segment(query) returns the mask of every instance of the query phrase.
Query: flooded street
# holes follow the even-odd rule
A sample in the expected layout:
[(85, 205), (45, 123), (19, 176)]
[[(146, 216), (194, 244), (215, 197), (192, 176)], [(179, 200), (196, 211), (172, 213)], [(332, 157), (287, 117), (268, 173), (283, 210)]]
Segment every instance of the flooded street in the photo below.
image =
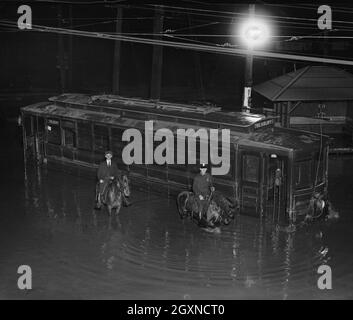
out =
[[(278, 230), (254, 218), (243, 216), (238, 217), (218, 234), (207, 233), (188, 220), (180, 220), (174, 199), (167, 199), (157, 195), (132, 190), (132, 207), (122, 209), (118, 217), (109, 218), (106, 210), (94, 211), (94, 178), (80, 177), (31, 165), (24, 169), (20, 134), (12, 128), (9, 136), (2, 142), (5, 147), (0, 160), (2, 169), (0, 227), (0, 299), (263, 299), (353, 299), (353, 196), (353, 158), (330, 158), (329, 179), (329, 191), (332, 202), (340, 214), (340, 220), (333, 222), (324, 222), (289, 233)], [(33, 275), (33, 290), (24, 292), (17, 288), (17, 268), (21, 265), (30, 265)], [(318, 275), (317, 270), (321, 264), (328, 264), (332, 269), (332, 290), (320, 290), (317, 286)]]

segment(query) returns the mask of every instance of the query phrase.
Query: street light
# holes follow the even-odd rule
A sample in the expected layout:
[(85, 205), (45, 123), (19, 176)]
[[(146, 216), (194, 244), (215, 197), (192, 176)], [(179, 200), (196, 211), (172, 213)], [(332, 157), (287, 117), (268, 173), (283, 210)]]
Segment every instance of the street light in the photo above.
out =
[(249, 9), (250, 13), (250, 17), (240, 26), (240, 38), (245, 46), (247, 47), (249, 52), (246, 57), (245, 80), (244, 92), (243, 105), (243, 112), (250, 112), (251, 104), (252, 76), (253, 70), (253, 56), (252, 51), (253, 49), (264, 45), (268, 40), (270, 36), (270, 29), (267, 23), (260, 19), (254, 17), (254, 13), (255, 9), (254, 5), (250, 5)]
[(254, 18), (250, 18), (244, 22), (240, 29), (240, 36), (245, 45), (251, 50), (256, 47), (264, 45), (268, 41), (270, 34), (269, 26), (262, 20)]

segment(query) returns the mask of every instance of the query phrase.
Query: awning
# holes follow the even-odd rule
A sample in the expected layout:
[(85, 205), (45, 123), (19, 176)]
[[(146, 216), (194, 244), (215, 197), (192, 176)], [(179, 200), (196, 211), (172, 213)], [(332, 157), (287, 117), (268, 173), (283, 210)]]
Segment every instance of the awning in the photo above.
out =
[(274, 102), (297, 101), (334, 101), (353, 100), (353, 75), (342, 69), (326, 66), (308, 66), (298, 70), (270, 80), (255, 86), (254, 86), (253, 90), (270, 100)]

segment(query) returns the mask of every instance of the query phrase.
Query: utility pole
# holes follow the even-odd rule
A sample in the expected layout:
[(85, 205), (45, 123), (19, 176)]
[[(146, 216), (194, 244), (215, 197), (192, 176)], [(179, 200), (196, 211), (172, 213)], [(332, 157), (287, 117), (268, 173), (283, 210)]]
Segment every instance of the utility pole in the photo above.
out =
[[(70, 89), (70, 91), (72, 91), (73, 85), (73, 36), (71, 35), (69, 35), (68, 44), (69, 49), (68, 50), (69, 55), (68, 56), (68, 85)], [(68, 21), (70, 30), (71, 29), (73, 29), (73, 21), (72, 8), (72, 4), (70, 4), (69, 7), (69, 21)]]
[[(152, 75), (151, 77), (150, 98), (152, 99), (159, 100), (161, 95), (162, 76), (163, 54), (163, 46), (154, 44), (153, 47)], [(154, 24), (154, 29), (155, 39), (161, 38), (157, 35), (163, 31), (164, 13), (163, 7), (156, 7), (155, 11)]]
[[(67, 69), (66, 61), (63, 35), (62, 34), (58, 34), (58, 54), (57, 59), (58, 57), (58, 63), (57, 68), (59, 69), (60, 89), (62, 93), (66, 91), (67, 84), (66, 83), (66, 67)], [(58, 24), (59, 28), (63, 28), (63, 20), (62, 5), (58, 5), (58, 14), (57, 12)]]
[[(200, 54), (198, 51), (194, 51), (193, 55), (194, 59), (195, 73), (195, 78), (198, 90), (198, 95), (204, 102), (205, 98), (205, 92), (203, 84), (202, 71), (200, 60)], [(192, 27), (190, 14), (191, 13), (187, 12), (187, 16), (188, 22), (189, 27)], [(191, 37), (194, 38), (196, 37)]]
[[(114, 49), (113, 73), (113, 81), (112, 90), (113, 94), (119, 94), (120, 88), (120, 84), (119, 80), (120, 76), (120, 70), (121, 48), (121, 41), (119, 40), (115, 40)], [(120, 6), (118, 6), (117, 9), (116, 34), (121, 34), (122, 32), (122, 26), (123, 8)]]
[(330, 43), (329, 42), (328, 35), (329, 33), (327, 29), (324, 30), (323, 49), (323, 57), (326, 58), (328, 57), (329, 53), (329, 47)]
[[(243, 112), (247, 112), (250, 113), (251, 105), (251, 97), (253, 81), (253, 56), (250, 51), (246, 56), (245, 69), (244, 85), (243, 102)], [(255, 4), (249, 4), (249, 13), (250, 17), (255, 15)], [(248, 47), (248, 51), (252, 50), (252, 49), (249, 45)]]

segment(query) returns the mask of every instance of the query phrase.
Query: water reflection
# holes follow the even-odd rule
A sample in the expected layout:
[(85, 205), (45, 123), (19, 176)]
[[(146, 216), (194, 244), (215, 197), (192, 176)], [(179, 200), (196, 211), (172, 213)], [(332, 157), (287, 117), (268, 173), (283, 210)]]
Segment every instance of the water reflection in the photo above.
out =
[[(317, 267), (331, 259), (331, 250), (327, 250), (326, 226), (320, 225), (290, 233), (284, 232), (260, 220), (243, 216), (239, 217), (219, 234), (211, 234), (201, 230), (189, 220), (180, 220), (174, 200), (136, 191), (132, 194), (134, 205), (121, 210), (120, 214), (109, 217), (106, 210), (94, 211), (94, 180), (53, 171), (47, 171), (31, 164), (24, 172), (24, 209), (28, 215), (24, 224), (26, 241), (26, 252), (24, 258), (34, 262), (45, 261), (36, 265), (39, 271), (47, 276), (38, 280), (37, 284), (47, 289), (46, 278), (59, 289), (58, 296), (76, 296), (90, 298), (174, 298), (178, 299), (201, 298), (276, 298), (280, 299), (301, 298), (316, 298), (320, 293), (316, 287)], [(42, 243), (45, 234), (46, 243)], [(0, 265), (6, 263), (4, 258)], [(13, 248), (14, 256), (17, 249)]]

